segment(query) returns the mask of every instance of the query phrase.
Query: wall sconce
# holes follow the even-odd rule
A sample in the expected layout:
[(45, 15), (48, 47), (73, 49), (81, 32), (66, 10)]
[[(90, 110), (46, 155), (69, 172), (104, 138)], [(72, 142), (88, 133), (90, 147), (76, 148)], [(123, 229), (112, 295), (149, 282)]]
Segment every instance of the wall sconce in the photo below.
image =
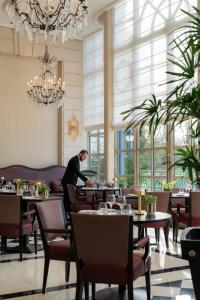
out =
[(74, 140), (76, 140), (77, 136), (78, 138), (79, 132), (79, 122), (76, 118), (76, 116), (73, 116), (71, 120), (68, 121), (68, 135)]

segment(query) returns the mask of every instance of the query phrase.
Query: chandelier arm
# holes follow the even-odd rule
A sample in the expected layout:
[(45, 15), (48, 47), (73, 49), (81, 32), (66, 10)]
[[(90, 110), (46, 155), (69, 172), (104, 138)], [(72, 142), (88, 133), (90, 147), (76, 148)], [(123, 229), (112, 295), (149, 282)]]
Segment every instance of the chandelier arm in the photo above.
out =
[[(64, 19), (62, 23), (59, 24), (59, 28), (62, 29), (66, 28), (66, 26), (67, 28), (71, 20), (71, 18), (75, 18), (75, 16), (78, 16), (78, 7), (76, 11), (73, 15), (73, 13), (68, 14), (65, 19)], [(66, 23), (65, 23), (67, 20), (68, 19), (70, 20)], [(78, 21), (75, 21), (75, 25), (77, 22)]]
[[(68, 27), (69, 24), (72, 18), (76, 16), (76, 12), (75, 14), (71, 13), (67, 15), (65, 19), (64, 19), (62, 23), (59, 23), (59, 28), (60, 30), (64, 28)], [(57, 21), (58, 17), (57, 17), (54, 23), (53, 24)], [(62, 24), (65, 23), (65, 22), (67, 21), (67, 23), (66, 24)], [(66, 20), (69, 19), (69, 21)], [(75, 23), (77, 23), (76, 21)]]
[(64, 2), (64, 5), (60, 3), (56, 6), (58, 7), (54, 10), (54, 12), (49, 15), (50, 18), (54, 17), (57, 13), (58, 14), (58, 16), (63, 8), (64, 8), (65, 4)]
[(32, 11), (33, 10), (36, 12), (35, 6), (36, 7), (39, 9), (41, 16), (42, 14), (44, 18), (44, 14), (42, 10), (39, 2), (37, 1), (39, 0), (33, 0), (33, 4), (30, 0), (29, 5)]
[(27, 18), (23, 20), (23, 22), (21, 23), (25, 24), (25, 22), (28, 22), (30, 26), (34, 28), (38, 28), (38, 25), (36, 23), (32, 23), (30, 19), (30, 17), (25, 13), (23, 12), (18, 15), (21, 17), (21, 15), (25, 15)]
[[(34, 22), (33, 24), (31, 21), (30, 15), (29, 17), (28, 13), (22, 12), (20, 12), (16, 1), (14, 0), (12, 2), (13, 6), (14, 4), (16, 14), (21, 18), (21, 16), (25, 16), (26, 19), (24, 20), (23, 21), (24, 24), (26, 20), (32, 27), (36, 28), (37, 24), (36, 23), (36, 27)], [(34, 10), (35, 14), (36, 14), (37, 18), (42, 25), (44, 26), (44, 24), (40, 19), (36, 10), (33, 3), (29, 2), (30, 9), (33, 10)], [(44, 17), (44, 15), (41, 9), (39, 2), (36, 0), (36, 2), (39, 8), (41, 15), (43, 15)]]

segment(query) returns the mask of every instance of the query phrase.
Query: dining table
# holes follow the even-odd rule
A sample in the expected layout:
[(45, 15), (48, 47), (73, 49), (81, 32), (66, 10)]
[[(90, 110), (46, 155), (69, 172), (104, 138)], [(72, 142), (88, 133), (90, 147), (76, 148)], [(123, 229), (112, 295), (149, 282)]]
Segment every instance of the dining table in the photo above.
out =
[(107, 215), (127, 215), (132, 216), (132, 221), (133, 225), (141, 225), (145, 223), (151, 224), (154, 223), (162, 221), (170, 221), (171, 219), (171, 214), (166, 213), (157, 211), (151, 214), (144, 212), (144, 214), (140, 215), (136, 214), (136, 211), (131, 209), (131, 210), (126, 209), (122, 210), (110, 209), (106, 209), (102, 210), (82, 210), (78, 212), (82, 214), (86, 214)]

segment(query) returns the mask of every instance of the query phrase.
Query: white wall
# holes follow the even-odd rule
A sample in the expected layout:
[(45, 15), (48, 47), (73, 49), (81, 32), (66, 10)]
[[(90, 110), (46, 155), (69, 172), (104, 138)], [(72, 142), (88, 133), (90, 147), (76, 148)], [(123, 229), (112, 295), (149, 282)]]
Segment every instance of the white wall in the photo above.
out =
[[(26, 94), (26, 83), (36, 75), (40, 73), (40, 63), (36, 57), (44, 55), (44, 42), (43, 38), (38, 40), (32, 44), (25, 38), (18, 34), (12, 29), (0, 27), (0, 134), (1, 138), (0, 155), (0, 168), (12, 164), (23, 164), (32, 167), (44, 167), (53, 164), (61, 163), (65, 165), (70, 158), (82, 149), (86, 147), (86, 135), (82, 128), (82, 41), (70, 41), (64, 44), (55, 44), (50, 41), (48, 42), (50, 55), (56, 56), (58, 60), (63, 61), (63, 67), (62, 74), (66, 84), (66, 94), (64, 98), (64, 104), (60, 114), (58, 113), (57, 109), (49, 109), (39, 107), (31, 102)], [(74, 114), (79, 121), (79, 135), (76, 141), (72, 140), (68, 135), (68, 122)]]
[(23, 164), (32, 167), (41, 167), (57, 163), (57, 121), (58, 115), (56, 111), (45, 107), (42, 108), (32, 102), (26, 94), (26, 82), (31, 79), (37, 74), (40, 69), (39, 62), (34, 58), (17, 57), (6, 55), (0, 55), (0, 135), (1, 139), (0, 154), (0, 165), (1, 167), (13, 164)]

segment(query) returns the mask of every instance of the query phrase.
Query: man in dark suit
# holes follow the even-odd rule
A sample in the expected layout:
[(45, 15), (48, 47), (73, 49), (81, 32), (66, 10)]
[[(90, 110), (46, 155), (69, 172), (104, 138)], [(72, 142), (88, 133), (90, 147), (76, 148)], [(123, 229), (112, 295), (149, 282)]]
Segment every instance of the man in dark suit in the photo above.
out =
[(93, 182), (83, 175), (80, 171), (80, 162), (84, 161), (88, 156), (88, 151), (86, 150), (81, 150), (79, 154), (71, 158), (68, 163), (65, 173), (62, 179), (62, 183), (64, 191), (64, 203), (65, 211), (68, 212), (70, 211), (70, 204), (69, 197), (67, 189), (67, 184), (69, 184), (76, 185), (77, 183), (78, 177), (86, 183), (86, 185), (91, 185), (94, 183)]

